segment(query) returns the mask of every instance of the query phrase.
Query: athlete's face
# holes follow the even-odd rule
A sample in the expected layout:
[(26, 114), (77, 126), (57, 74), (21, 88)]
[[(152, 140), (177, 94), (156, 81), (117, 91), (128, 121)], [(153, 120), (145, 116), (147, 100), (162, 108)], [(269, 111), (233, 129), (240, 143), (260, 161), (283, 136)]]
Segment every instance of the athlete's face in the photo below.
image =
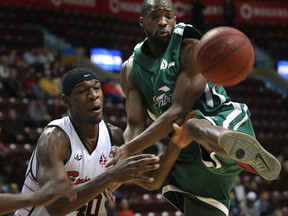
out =
[(172, 31), (176, 24), (176, 18), (173, 7), (172, 2), (168, 0), (152, 0), (148, 2), (149, 8), (149, 9), (145, 15), (139, 19), (140, 24), (144, 30), (145, 33), (148, 38), (149, 39), (155, 43), (160, 46), (163, 46), (168, 44), (171, 37), (171, 35)]
[(103, 116), (102, 108), (103, 102), (103, 94), (100, 81), (95, 79), (91, 79), (93, 80), (85, 81), (81, 82), (74, 87), (70, 95), (66, 97), (66, 102), (64, 101), (67, 105), (71, 116), (75, 121), (84, 123), (97, 124), (102, 120)]

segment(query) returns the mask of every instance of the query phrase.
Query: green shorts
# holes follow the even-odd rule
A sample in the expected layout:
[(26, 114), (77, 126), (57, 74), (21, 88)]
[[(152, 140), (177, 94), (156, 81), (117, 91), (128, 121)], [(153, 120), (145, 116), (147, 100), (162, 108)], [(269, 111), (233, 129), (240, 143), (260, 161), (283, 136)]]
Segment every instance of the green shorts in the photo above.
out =
[[(184, 197), (188, 198), (198, 206), (215, 211), (215, 215), (223, 213), (227, 216), (230, 205), (230, 192), (233, 188), (234, 182), (237, 176), (242, 170), (233, 160), (221, 157), (217, 155), (213, 152), (210, 154), (196, 142), (192, 142), (189, 146), (183, 149), (166, 180), (162, 192), (163, 196), (182, 212), (184, 211)], [(205, 118), (213, 125), (223, 126), (225, 128), (243, 132), (255, 137), (255, 134), (250, 119), (250, 112), (245, 104), (229, 102), (221, 105), (223, 107), (212, 113), (204, 113), (199, 110), (196, 110), (195, 118)]]

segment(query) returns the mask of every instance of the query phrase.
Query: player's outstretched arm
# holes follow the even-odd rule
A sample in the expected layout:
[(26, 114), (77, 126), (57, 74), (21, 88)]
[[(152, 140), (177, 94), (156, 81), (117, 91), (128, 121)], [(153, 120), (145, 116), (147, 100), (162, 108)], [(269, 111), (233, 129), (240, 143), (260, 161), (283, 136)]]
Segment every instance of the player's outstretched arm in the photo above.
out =
[(60, 199), (52, 204), (47, 208), (48, 212), (52, 215), (65, 215), (72, 211), (78, 209), (88, 202), (96, 197), (100, 194), (107, 188), (111, 187), (115, 183), (125, 183), (134, 181), (134, 180), (147, 182), (151, 183), (154, 179), (150, 177), (145, 176), (145, 172), (148, 172), (159, 168), (159, 157), (152, 155), (147, 155), (141, 154), (124, 159), (120, 161), (115, 166), (108, 168), (106, 172), (105, 172), (93, 179), (85, 183), (74, 186), (74, 190), (76, 191), (77, 195), (77, 201), (70, 203), (64, 199)]
[[(161, 115), (146, 129), (142, 133), (139, 129), (138, 134), (134, 133), (132, 137), (128, 140), (125, 139), (126, 143), (118, 148), (114, 148), (111, 154), (114, 157), (109, 164), (114, 164), (120, 159), (127, 155), (132, 155), (142, 151), (167, 136), (173, 131), (172, 124), (177, 121), (180, 125), (184, 121), (185, 117), (191, 110), (193, 106), (201, 96), (203, 94), (207, 81), (199, 72), (195, 60), (195, 48), (198, 42), (199, 41), (190, 39), (183, 41), (183, 47), (180, 60), (182, 71), (179, 72), (173, 92), (171, 107)], [(135, 112), (135, 107), (139, 107), (138, 103), (144, 100), (138, 97), (140, 95), (135, 93), (137, 89), (136, 85), (133, 80), (133, 71), (132, 62), (127, 64), (126, 69), (121, 71), (121, 85), (127, 98), (126, 103), (127, 123), (128, 125), (125, 131), (125, 134), (127, 129), (131, 130), (140, 127), (138, 124), (145, 121), (140, 121), (142, 112)], [(137, 104), (133, 103), (137, 100)]]
[(152, 171), (151, 175), (154, 179), (153, 184), (145, 182), (136, 182), (136, 184), (148, 190), (156, 190), (161, 188), (163, 184), (163, 183), (173, 166), (183, 148), (187, 147), (193, 140), (186, 126), (187, 121), (191, 118), (194, 117), (194, 112), (190, 112), (181, 126), (180, 127), (177, 123), (173, 123), (173, 134), (169, 143), (160, 161), (160, 168), (154, 171)]
[(58, 199), (63, 196), (68, 196), (70, 201), (74, 201), (76, 198), (76, 193), (73, 191), (71, 186), (65, 182), (61, 180), (62, 181), (55, 181), (57, 180), (46, 183), (37, 193), (31, 195), (11, 194), (1, 194), (0, 197), (0, 214), (6, 214), (12, 212), (13, 212), (18, 209), (33, 206), (48, 205), (52, 203)]

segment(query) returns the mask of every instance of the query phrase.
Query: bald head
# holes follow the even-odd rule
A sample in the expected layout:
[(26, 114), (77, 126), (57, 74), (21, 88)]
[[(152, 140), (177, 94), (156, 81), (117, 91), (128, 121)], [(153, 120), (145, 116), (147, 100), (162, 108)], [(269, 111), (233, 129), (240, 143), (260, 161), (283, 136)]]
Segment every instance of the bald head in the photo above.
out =
[(141, 11), (142, 16), (145, 16), (148, 12), (157, 10), (161, 9), (166, 10), (173, 10), (174, 12), (174, 5), (172, 1), (170, 0), (144, 0), (142, 4)]

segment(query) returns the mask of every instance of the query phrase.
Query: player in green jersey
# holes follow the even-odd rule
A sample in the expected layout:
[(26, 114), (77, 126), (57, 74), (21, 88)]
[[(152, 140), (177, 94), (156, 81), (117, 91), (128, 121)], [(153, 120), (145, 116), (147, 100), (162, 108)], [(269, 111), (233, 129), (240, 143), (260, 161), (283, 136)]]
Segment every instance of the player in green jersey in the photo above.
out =
[[(135, 46), (134, 53), (123, 65), (121, 73), (121, 85), (126, 97), (127, 127), (124, 133), (126, 144), (112, 150), (111, 154), (114, 158), (109, 165), (115, 163), (120, 159), (138, 153), (162, 139), (170, 135), (173, 130), (173, 123), (183, 124), (184, 119), (190, 111), (195, 110), (194, 117), (189, 119), (184, 125), (178, 128), (174, 125), (177, 132), (166, 150), (153, 184), (144, 186), (148, 189), (155, 189), (162, 187), (162, 193), (171, 203), (186, 215), (203, 215), (207, 216), (228, 215), (230, 202), (229, 193), (238, 174), (244, 169), (257, 174), (268, 180), (273, 180), (278, 176), (281, 166), (275, 157), (268, 152), (257, 142), (249, 116), (250, 112), (245, 104), (231, 101), (224, 88), (209, 82), (200, 74), (195, 61), (195, 48), (201, 37), (200, 33), (190, 25), (182, 23), (177, 24), (172, 0), (144, 0), (142, 7), (142, 15), (139, 20), (146, 36), (145, 40)], [(149, 115), (154, 121), (148, 128), (146, 123)], [(165, 178), (168, 171), (169, 175)]]

